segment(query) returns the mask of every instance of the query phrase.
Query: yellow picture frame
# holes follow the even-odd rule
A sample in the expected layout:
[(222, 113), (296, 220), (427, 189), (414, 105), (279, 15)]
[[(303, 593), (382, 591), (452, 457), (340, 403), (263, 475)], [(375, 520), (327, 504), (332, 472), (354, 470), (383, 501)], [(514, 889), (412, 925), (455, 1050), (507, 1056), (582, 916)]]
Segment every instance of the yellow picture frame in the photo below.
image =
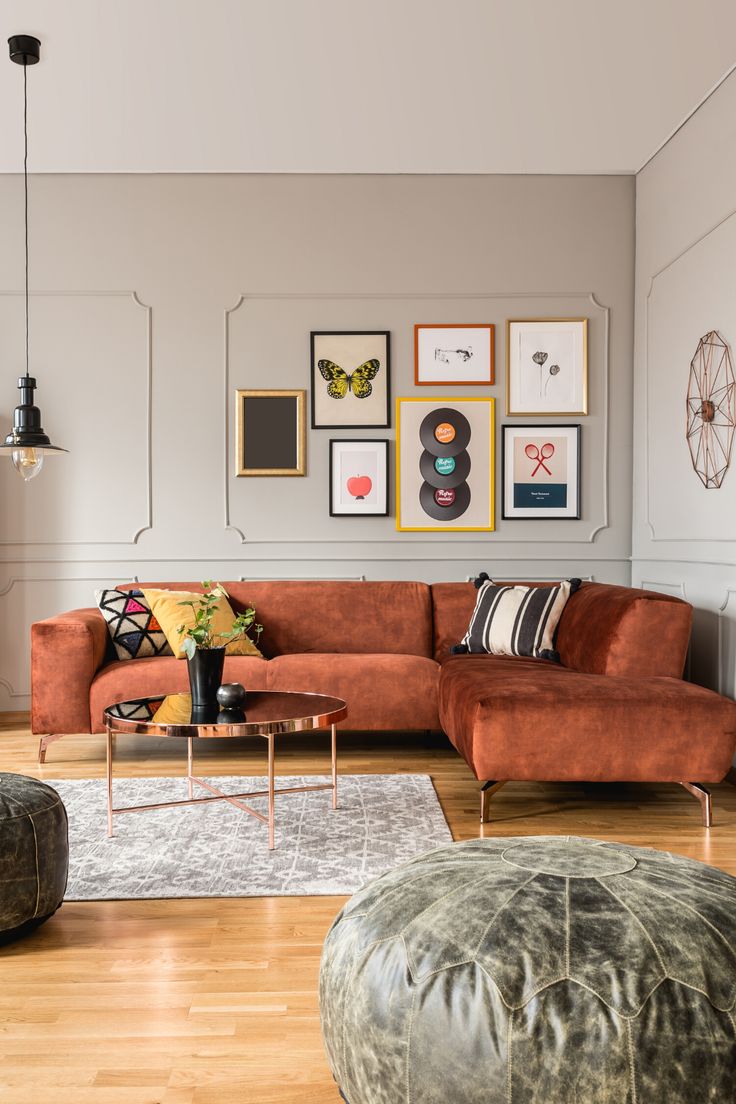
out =
[[(396, 423), (397, 431), (395, 477), (396, 511), (396, 530), (404, 532), (495, 532), (495, 397), (483, 397), (409, 396), (396, 398)], [(469, 501), (465, 514), (472, 508), (471, 517), (483, 513), (483, 523), (452, 525), (437, 521), (431, 525), (431, 519), (421, 504), (417, 507), (416, 497), (424, 483), (419, 467), (421, 457), (426, 451), (419, 436), (419, 425), (431, 413), (438, 413), (447, 408), (455, 408), (469, 421), (471, 428), (471, 447), (462, 451), (469, 454), (469, 476), (465, 482), (473, 485), (468, 489)], [(476, 430), (477, 447), (472, 447), (472, 429)], [(407, 494), (415, 499), (409, 508), (404, 498)], [(480, 403), (485, 405), (487, 414), (483, 413)], [(422, 513), (428, 521), (423, 523)]]

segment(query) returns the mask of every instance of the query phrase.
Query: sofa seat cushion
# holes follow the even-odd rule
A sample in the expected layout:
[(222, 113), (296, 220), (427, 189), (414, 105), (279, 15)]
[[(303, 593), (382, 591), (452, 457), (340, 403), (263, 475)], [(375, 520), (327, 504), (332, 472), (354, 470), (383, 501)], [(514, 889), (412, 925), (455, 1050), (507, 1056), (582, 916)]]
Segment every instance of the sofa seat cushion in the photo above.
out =
[(268, 662), (268, 690), (308, 691), (336, 696), (348, 702), (348, 717), (339, 727), (349, 730), (411, 730), (438, 729), (437, 694), (438, 665), (431, 659), (413, 655), (310, 653), (280, 656)]
[[(104, 731), (103, 711), (107, 706), (131, 699), (168, 693), (189, 692), (188, 664), (171, 655), (113, 662), (102, 668), (92, 683), (90, 693), (91, 732)], [(249, 656), (225, 656), (223, 682), (240, 682), (248, 689), (265, 690), (267, 680), (266, 671), (268, 663), (265, 659)]]
[(585, 674), (545, 661), (524, 658), (470, 655), (453, 657), (442, 665), (439, 683), (439, 715), (444, 730), (479, 778), (496, 780), (667, 781), (716, 782), (722, 780), (730, 766), (736, 744), (736, 703), (713, 692), (672, 677), (630, 678)]

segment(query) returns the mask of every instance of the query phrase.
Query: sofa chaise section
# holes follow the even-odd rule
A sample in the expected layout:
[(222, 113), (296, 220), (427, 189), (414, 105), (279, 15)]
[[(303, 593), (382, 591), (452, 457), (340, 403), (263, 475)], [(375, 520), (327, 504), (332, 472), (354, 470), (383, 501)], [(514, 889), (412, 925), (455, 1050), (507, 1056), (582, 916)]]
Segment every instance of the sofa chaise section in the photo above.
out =
[(488, 819), (488, 797), (509, 780), (670, 781), (681, 783), (700, 800), (705, 824), (711, 823), (710, 796), (701, 783), (722, 781), (729, 771), (736, 746), (736, 702), (681, 679), (689, 641), (692, 607), (672, 596), (604, 584), (587, 583), (571, 597), (560, 619), (556, 642), (561, 662), (488, 655), (450, 655), (451, 645), (462, 637), (474, 607), (475, 591), (471, 584), (438, 584), (433, 586), (435, 657), (441, 664), (438, 710), (444, 731), (479, 779), (483, 780), (481, 820)]

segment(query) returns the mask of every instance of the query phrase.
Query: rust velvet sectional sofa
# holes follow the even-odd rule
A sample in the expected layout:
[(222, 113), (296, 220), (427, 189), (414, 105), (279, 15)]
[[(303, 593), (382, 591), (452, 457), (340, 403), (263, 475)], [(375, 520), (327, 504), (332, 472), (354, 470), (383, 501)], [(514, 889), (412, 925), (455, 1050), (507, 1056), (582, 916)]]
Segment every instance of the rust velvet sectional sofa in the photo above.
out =
[[(451, 649), (465, 634), (477, 594), (471, 583), (303, 581), (247, 582), (225, 583), (236, 611), (252, 603), (265, 629), (260, 644), (265, 657), (228, 656), (223, 679), (242, 682), (247, 688), (320, 692), (346, 699), (350, 715), (342, 727), (360, 731), (443, 730), (479, 779), (483, 781), (481, 816), (487, 817), (489, 795), (510, 780), (667, 781), (683, 783), (701, 802), (705, 822), (710, 823), (710, 798), (702, 783), (721, 781), (730, 770), (736, 745), (736, 702), (682, 680), (693, 611), (687, 603), (668, 595), (599, 583), (585, 583), (570, 599), (559, 622), (556, 644), (562, 662), (491, 655), (451, 655)], [(170, 655), (120, 661), (111, 657), (106, 623), (97, 609), (80, 609), (32, 625), (32, 729), (41, 736), (40, 761), (49, 743), (65, 734), (102, 732), (104, 707), (129, 698), (188, 689), (187, 663)], [(129, 584), (172, 589), (202, 590), (197, 583)]]

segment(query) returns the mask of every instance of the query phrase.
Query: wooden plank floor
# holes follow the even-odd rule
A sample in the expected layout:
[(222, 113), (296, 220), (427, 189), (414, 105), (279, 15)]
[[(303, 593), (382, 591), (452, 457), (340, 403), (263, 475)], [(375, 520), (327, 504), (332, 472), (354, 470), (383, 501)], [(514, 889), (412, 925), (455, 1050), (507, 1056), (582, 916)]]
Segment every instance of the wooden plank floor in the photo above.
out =
[[(322, 940), (343, 898), (342, 897), (70, 903), (32, 937), (0, 950), (0, 1098), (3, 1104), (34, 1104), (47, 1099), (62, 1104), (336, 1104), (339, 1099), (322, 1054), (318, 1019), (317, 980)], [(576, 834), (666, 849), (713, 864), (736, 875), (736, 787), (714, 786), (715, 827), (702, 829), (698, 803), (677, 785), (537, 785), (520, 783), (508, 786), (492, 799), (495, 821), (483, 829), (485, 835)], [(340, 741), (340, 770), (345, 773), (427, 772), (431, 775), (456, 840), (478, 836), (478, 783), (449, 745), (416, 737), (344, 737)], [(67, 737), (50, 747), (47, 765), (39, 768), (25, 716), (0, 715), (0, 769), (46, 778), (100, 777), (105, 772), (102, 737)], [(118, 738), (118, 773), (128, 775), (173, 774), (184, 768), (180, 750), (165, 741)], [(264, 773), (262, 744), (212, 742), (201, 755), (211, 773)], [(325, 770), (325, 737), (298, 737), (276, 760), (281, 773), (319, 772)]]

